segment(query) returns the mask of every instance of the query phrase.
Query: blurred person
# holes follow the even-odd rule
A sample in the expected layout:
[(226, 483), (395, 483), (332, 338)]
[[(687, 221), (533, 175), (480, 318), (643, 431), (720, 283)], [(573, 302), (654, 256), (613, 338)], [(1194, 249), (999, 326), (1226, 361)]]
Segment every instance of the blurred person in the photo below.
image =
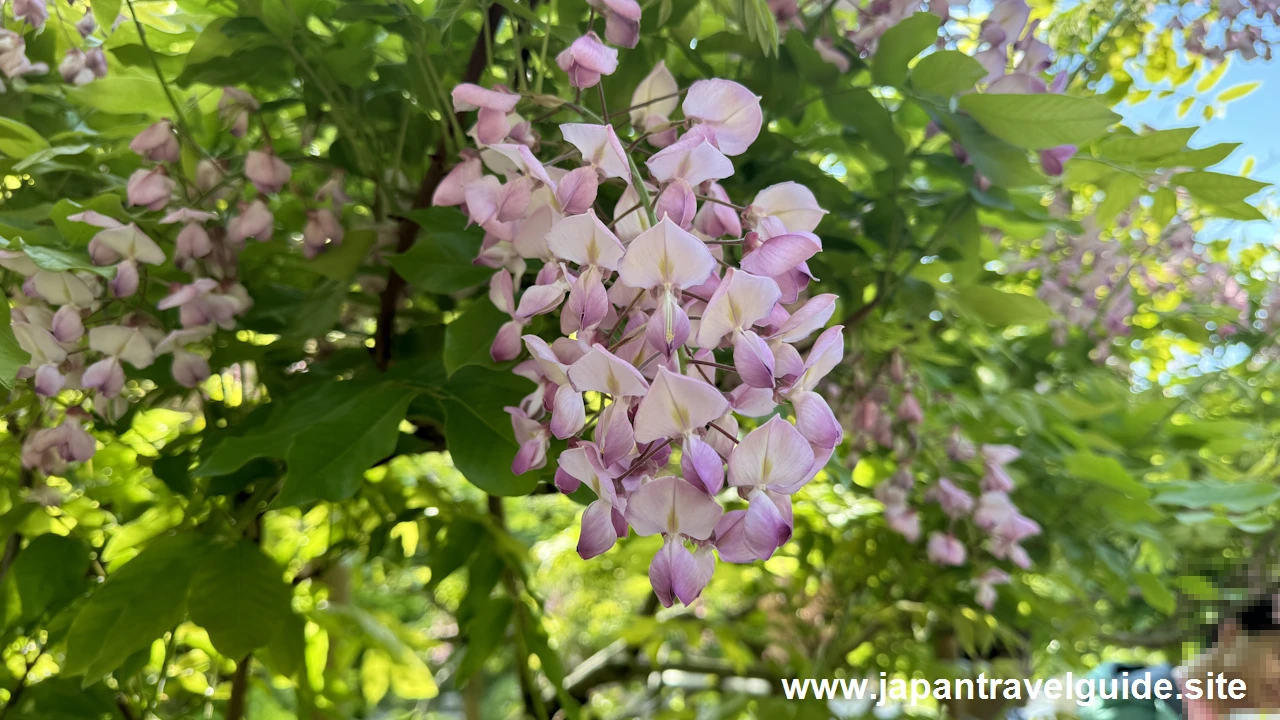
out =
[[(1242, 610), (1232, 614), (1217, 629), (1209, 648), (1178, 671), (1184, 694), (1187, 720), (1226, 720), (1232, 718), (1273, 717), (1280, 712), (1280, 592), (1262, 595)], [(1210, 677), (1215, 678), (1220, 675), (1228, 681), (1243, 680), (1247, 689), (1243, 698), (1222, 697), (1222, 693), (1216, 691), (1210, 698), (1207, 686)]]

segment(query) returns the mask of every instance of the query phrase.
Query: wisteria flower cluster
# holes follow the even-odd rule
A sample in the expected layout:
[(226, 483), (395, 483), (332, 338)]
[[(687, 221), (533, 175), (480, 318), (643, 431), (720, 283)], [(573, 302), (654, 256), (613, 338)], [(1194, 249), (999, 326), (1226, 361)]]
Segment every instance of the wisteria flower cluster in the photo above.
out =
[[(87, 265), (66, 267), (66, 260), (50, 264), (47, 248), (23, 245), (0, 250), (0, 266), (24, 276), (21, 296), (13, 299), (12, 326), (19, 345), (32, 356), (18, 374), (32, 380), (35, 391), (53, 411), (63, 390), (80, 390), (77, 402), (88, 400), (93, 413), (113, 423), (127, 411), (127, 368), (146, 369), (164, 354), (172, 355), (171, 376), (183, 387), (196, 388), (211, 375), (208, 340), (217, 330), (235, 328), (237, 318), (252, 307), (252, 299), (238, 279), (238, 256), (249, 239), (264, 243), (272, 238), (276, 221), (267, 203), (289, 182), (293, 170), (272, 152), (269, 137), (262, 136), (267, 148), (249, 150), (236, 177), (228, 172), (229, 160), (201, 159), (192, 178), (183, 178), (180, 161), (183, 136), (167, 118), (139, 132), (128, 147), (145, 162), (127, 180), (126, 201), (136, 211), (123, 220), (89, 209), (66, 218), (98, 229), (87, 246)], [(49, 473), (59, 472), (67, 463), (88, 460), (96, 447), (83, 425), (91, 418), (77, 403), (66, 410), (58, 425), (36, 430), (27, 436), (22, 459), (25, 466)], [(345, 199), (339, 177), (322, 188), (303, 234), (303, 252), (310, 256), (343, 239), (338, 214)], [(258, 109), (256, 100), (241, 91), (227, 87), (218, 109), (231, 134), (244, 136), (249, 115)], [(147, 277), (147, 270), (170, 262), (191, 280), (166, 285), (167, 294), (148, 304), (148, 284), (164, 281)], [(173, 236), (171, 257), (143, 226)], [(163, 316), (175, 310), (177, 328), (171, 320)], [(252, 191), (252, 199), (244, 201), (245, 190)]]
[[(973, 579), (978, 604), (990, 610), (996, 600), (994, 586), (1009, 581), (1010, 575), (999, 567), (981, 568), (965, 540), (984, 538), (982, 546), (991, 560), (1006, 561), (1025, 570), (1033, 563), (1021, 543), (1040, 534), (1040, 525), (1021, 513), (1011, 496), (1016, 485), (1007, 468), (1022, 455), (1016, 447), (1000, 444), (975, 445), (956, 427), (944, 437), (924, 438), (926, 414), (918, 396), (917, 380), (904, 356), (895, 350), (879, 368), (870, 383), (854, 383), (859, 397), (839, 409), (853, 431), (850, 446), (854, 452), (869, 452), (878, 446), (892, 452), (898, 466), (896, 473), (875, 487), (875, 497), (883, 504), (886, 527), (915, 544), (924, 534), (921, 509), (924, 504), (936, 505), (946, 526), (929, 531), (925, 550), (930, 561), (943, 567), (972, 567), (977, 574)], [(928, 465), (930, 459), (918, 451), (928, 443), (945, 447), (945, 461), (927, 470), (934, 480), (921, 482), (915, 469), (918, 464)], [(975, 483), (974, 492), (964, 488)], [(972, 467), (980, 462), (977, 473)]]
[[(792, 182), (765, 188), (745, 207), (734, 205), (719, 181), (734, 174), (733, 160), (755, 141), (763, 124), (759, 99), (739, 83), (718, 79), (697, 81), (684, 92), (661, 62), (636, 88), (628, 115), (640, 138), (659, 150), (638, 166), (611, 123), (583, 109), (586, 122), (560, 124), (558, 133), (579, 161), (573, 169), (542, 162), (533, 153), (542, 140), (515, 111), (522, 97), (501, 87), (458, 86), (452, 93), (457, 110), (478, 112), (473, 132), (479, 151), (468, 151), (435, 192), (434, 205), (460, 207), (486, 234), (478, 264), (495, 268), (488, 295), (510, 318), (492, 343), (492, 358), (505, 362), (529, 353), (513, 370), (538, 386), (519, 406), (508, 408), (520, 448), (511, 468), (518, 474), (545, 467), (552, 437), (570, 441), (557, 460), (556, 485), (567, 494), (586, 484), (597, 497), (584, 511), (578, 551), (584, 559), (602, 554), (630, 532), (665, 538), (648, 574), (662, 604), (692, 603), (711, 579), (716, 559), (737, 564), (771, 557), (792, 535), (792, 496), (821, 470), (842, 438), (842, 429), (815, 385), (844, 357), (842, 327), (823, 328), (836, 309), (834, 295), (806, 296), (812, 276), (806, 262), (823, 248), (814, 231), (824, 214), (810, 190)], [(556, 59), (574, 87), (593, 87), (617, 67), (616, 52), (589, 31)], [(535, 315), (558, 315), (559, 337), (549, 340), (526, 331)], [(607, 182), (623, 187), (610, 219), (600, 208), (598, 191)], [(609, 5), (608, 23), (631, 22), (630, 10)], [(745, 500), (746, 508), (725, 511), (722, 501)], [(759, 418), (745, 435), (738, 418)], [(629, 37), (606, 29), (606, 38)]]
[[(106, 76), (108, 72), (107, 59), (100, 42), (88, 42), (84, 48), (72, 47), (67, 50), (58, 70), (64, 81), (73, 85), (84, 85)], [(0, 72), (7, 78), (12, 79), (28, 75), (43, 75), (50, 71), (49, 65), (42, 62), (31, 62), (26, 53), (25, 33), (0, 27)], [(34, 29), (37, 33), (43, 30), (49, 18), (49, 7), (46, 0), (15, 0), (11, 4), (14, 20), (20, 23), (19, 30)], [(97, 31), (98, 27), (91, 9), (85, 8), (83, 18), (74, 25), (81, 37), (87, 39)], [(6, 91), (5, 85), (0, 84), (0, 94)]]

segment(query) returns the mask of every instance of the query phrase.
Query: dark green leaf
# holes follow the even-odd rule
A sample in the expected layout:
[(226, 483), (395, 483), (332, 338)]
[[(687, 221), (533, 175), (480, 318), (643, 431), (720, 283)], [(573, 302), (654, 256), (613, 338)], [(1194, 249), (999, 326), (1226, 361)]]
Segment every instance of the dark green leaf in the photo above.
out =
[(937, 40), (940, 19), (935, 13), (919, 12), (899, 22), (884, 33), (879, 41), (876, 52), (871, 61), (871, 72), (873, 81), (878, 85), (902, 86), (906, 80), (909, 62)]
[(6, 301), (0, 319), (0, 385), (7, 389), (12, 389), (16, 380), (17, 371), (30, 360), (30, 354), (19, 346), (11, 324), (11, 309)]
[(494, 273), (494, 269), (474, 265), (473, 261), (479, 253), (481, 238), (476, 233), (460, 232), (432, 232), (429, 228), (408, 252), (390, 256), (389, 261), (395, 270), (418, 290), (431, 293), (447, 294), (479, 285), (487, 281)]
[(956, 50), (942, 50), (924, 56), (911, 70), (911, 85), (916, 91), (925, 94), (948, 98), (960, 92), (970, 90), (987, 74), (986, 69), (970, 55)]
[(96, 682), (100, 677), (118, 667), (133, 653), (150, 645), (154, 640), (175, 627), (185, 615), (187, 593), (192, 575), (199, 564), (199, 552), (208, 540), (191, 534), (158, 539), (136, 557), (114, 572), (90, 598), (72, 624), (67, 639), (66, 659), (61, 670), (68, 675), (84, 675), (86, 685)]
[(401, 422), (409, 405), (417, 394), (415, 390), (399, 385), (376, 385), (360, 395), (340, 414), (315, 424), (297, 437), (287, 455), (289, 467), (280, 495), (274, 503), (278, 506), (296, 505), (317, 500), (341, 501), (355, 494), (363, 480), (363, 473), (375, 463), (388, 457), (395, 448)]
[(490, 355), (490, 349), (500, 327), (511, 318), (496, 308), (486, 296), (473, 302), (464, 314), (447, 325), (445, 336), (443, 358), (447, 373), (451, 376), (461, 368), (469, 365), (496, 366)]
[(1040, 300), (1034, 296), (1005, 292), (983, 285), (971, 285), (957, 289), (955, 297), (958, 304), (972, 312), (982, 321), (995, 326), (1035, 325), (1049, 321), (1054, 317), (1053, 312)]
[(885, 158), (891, 165), (900, 166), (905, 162), (905, 144), (897, 133), (890, 112), (866, 89), (856, 88), (850, 91), (839, 92), (827, 97), (824, 102), (832, 118), (853, 128), (866, 139), (870, 149)]
[(20, 553), (10, 569), (21, 603), (20, 619), (24, 621), (34, 620), (42, 616), (49, 618), (81, 593), (86, 585), (86, 575), (90, 562), (89, 550), (82, 541), (75, 538), (53, 534), (45, 534), (32, 539)]
[(1112, 125), (1120, 120), (1120, 116), (1096, 100), (1047, 93), (1030, 95), (1012, 94), (968, 94), (959, 98), (959, 106), (994, 136), (1018, 147), (1038, 150), (1064, 145), (1081, 145), (1101, 135)]
[(253, 650), (266, 645), (282, 630), (290, 615), (291, 588), (283, 581), (281, 569), (254, 544), (245, 539), (233, 545), (217, 547), (200, 560), (200, 566), (194, 575), (188, 601), (192, 620), (207, 630), (211, 641), (220, 654), (237, 661)]
[(1268, 183), (1221, 173), (1201, 171), (1177, 173), (1170, 180), (1171, 184), (1183, 187), (1191, 194), (1193, 200), (1206, 206), (1206, 210), (1211, 214), (1232, 219), (1247, 220), (1266, 220), (1265, 216), (1245, 200), (1268, 186)]

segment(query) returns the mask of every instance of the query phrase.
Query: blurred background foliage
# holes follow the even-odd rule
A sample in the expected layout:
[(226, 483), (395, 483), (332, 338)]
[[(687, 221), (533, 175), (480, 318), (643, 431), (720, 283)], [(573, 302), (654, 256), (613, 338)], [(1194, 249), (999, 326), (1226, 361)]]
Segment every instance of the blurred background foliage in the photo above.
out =
[[(586, 28), (586, 2), (253, 0), (95, 1), (90, 12), (114, 31), (82, 41), (72, 28), (84, 6), (62, 7), (26, 45), (29, 58), (55, 66), (70, 46), (101, 43), (112, 67), (109, 76), (74, 89), (35, 77), (16, 81), (0, 103), (0, 236), (33, 244), (82, 246), (89, 238), (64, 218), (86, 207), (119, 214), (125, 179), (140, 164), (125, 142), (178, 103), (189, 135), (216, 158), (233, 150), (214, 111), (220, 85), (242, 86), (259, 98), (276, 153), (295, 167), (295, 186), (272, 209), (297, 239), (309, 193), (338, 169), (347, 175), (352, 228), (341, 248), (307, 261), (288, 242), (250, 245), (241, 259), (241, 278), (257, 303), (235, 331), (220, 335), (210, 364), (217, 372), (194, 395), (170, 381), (164, 361), (130, 381), (128, 411), (114, 423), (95, 423), (96, 457), (59, 475), (37, 477), (19, 461), (35, 398), (18, 383), (4, 408), (1, 718), (187, 718), (819, 717), (864, 715), (868, 708), (782, 700), (780, 678), (1054, 674), (1117, 657), (1178, 661), (1194, 650), (1198, 629), (1248, 589), (1276, 576), (1280, 485), (1274, 290), (1280, 265), (1275, 247), (1233, 243), (1232, 223), (1264, 217), (1245, 202), (1262, 184), (1207, 172), (1236, 148), (1197, 148), (1191, 130), (1164, 136), (1124, 127), (1081, 149), (1052, 194), (1026, 154), (960, 113), (929, 85), (905, 33), (881, 41), (906, 43), (900, 75), (879, 73), (842, 44), (853, 69), (843, 74), (819, 57), (812, 38), (860, 11), (835, 2), (803, 5), (804, 26), (781, 29), (763, 1), (659, 0), (645, 5), (640, 44), (604, 83), (609, 108), (626, 108), (633, 87), (661, 59), (682, 83), (710, 75), (738, 80), (763, 97), (767, 129), (724, 186), (736, 197), (788, 179), (808, 185), (827, 209), (816, 291), (839, 293), (852, 349), (825, 389), (845, 419), (869, 396), (891, 409), (905, 391), (920, 394), (926, 421), (878, 444), (853, 431), (826, 471), (798, 496), (794, 540), (764, 564), (722, 565), (697, 605), (659, 612), (645, 573), (657, 539), (635, 537), (590, 563), (574, 553), (580, 505), (554, 492), (549, 472), (517, 477), (506, 470), (516, 447), (502, 409), (526, 389), (487, 358), (501, 316), (478, 290), (490, 273), (471, 264), (481, 237), (455, 213), (424, 209), (423, 179), (445, 168), (461, 145), (447, 92), (463, 79), (571, 96), (550, 60)], [(1083, 2), (1033, 7), (1076, 96), (1096, 94), (1112, 105), (1185, 95), (1188, 127), (1234, 95), (1212, 93), (1226, 58), (1266, 46), (1188, 53), (1194, 19), (1216, 18), (1214, 3)], [(910, 459), (918, 478), (975, 481), (982, 463), (950, 461), (943, 449), (955, 427), (973, 442), (1014, 444), (1023, 454), (1010, 468), (1021, 510), (1045, 528), (990, 611), (974, 601), (973, 568), (940, 568), (886, 524), (874, 492)], [(1071, 301), (1046, 296), (1072, 257), (1126, 292), (1091, 286), (1078, 300), (1124, 311), (1070, 321)], [(980, 187), (930, 122), (958, 136), (991, 187)], [(1195, 255), (1171, 259), (1169, 232), (1188, 227)], [(991, 717), (996, 708), (955, 704), (953, 715)], [(986, 11), (976, 3), (952, 22), (975, 24)], [(906, 384), (884, 378), (893, 361), (908, 367)], [(944, 523), (936, 507), (920, 508), (925, 527)], [(182, 159), (190, 173), (199, 159), (192, 144)]]

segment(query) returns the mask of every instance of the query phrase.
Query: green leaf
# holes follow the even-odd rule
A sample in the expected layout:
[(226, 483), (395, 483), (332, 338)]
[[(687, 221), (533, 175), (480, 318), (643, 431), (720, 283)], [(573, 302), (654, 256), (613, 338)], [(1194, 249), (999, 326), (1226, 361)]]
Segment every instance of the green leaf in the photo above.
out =
[(69, 629), (66, 644), (66, 659), (61, 668), (65, 675), (85, 675), (85, 685), (91, 684), (121, 665), (132, 654), (151, 645), (153, 641), (176, 626), (185, 616), (187, 594), (191, 579), (199, 563), (199, 554), (207, 539), (193, 535), (179, 535), (158, 540), (118, 570), (89, 598)]
[(355, 494), (363, 480), (364, 471), (393, 453), (399, 434), (399, 426), (409, 405), (418, 393), (413, 389), (393, 384), (384, 384), (372, 387), (358, 397), (341, 413), (311, 427), (297, 437), (287, 455), (289, 468), (281, 492), (274, 504), (278, 507), (301, 504), (317, 500), (342, 501)]
[(1099, 184), (1102, 180), (1120, 172), (1111, 165), (1090, 158), (1078, 156), (1067, 162), (1065, 170), (1065, 179), (1068, 184), (1088, 183)]
[(99, 28), (113, 28), (118, 17), (120, 16), (123, 3), (122, 0), (95, 0), (91, 7), (95, 19)]
[(1197, 509), (1220, 507), (1232, 512), (1246, 513), (1268, 507), (1280, 500), (1280, 484), (1261, 482), (1227, 482), (1202, 480), (1168, 484), (1162, 487), (1155, 499), (1157, 503)]
[(1120, 120), (1120, 116), (1098, 101), (1054, 94), (969, 94), (959, 98), (959, 107), (970, 115), (994, 136), (1016, 146), (1035, 150), (1046, 149), (1062, 145), (1082, 145), (1104, 133), (1109, 127)]
[(852, 127), (865, 138), (871, 150), (885, 158), (891, 165), (899, 167), (905, 164), (905, 144), (895, 129), (892, 115), (870, 92), (862, 88), (853, 89), (828, 96), (824, 101), (831, 118)]
[(1198, 128), (1190, 127), (1156, 131), (1141, 135), (1109, 137), (1100, 144), (1098, 150), (1102, 156), (1119, 162), (1156, 160), (1185, 150), (1188, 143)]
[(758, 42), (762, 52), (766, 57), (776, 56), (779, 45), (779, 31), (775, 17), (766, 0), (740, 0), (742, 20), (747, 32), (747, 37)]
[(306, 624), (302, 617), (290, 611), (278, 631), (274, 633), (267, 645), (267, 658), (273, 668), (285, 677), (296, 677), (304, 668), (306, 645), (305, 632)]
[(1266, 220), (1265, 216), (1245, 200), (1271, 184), (1222, 173), (1203, 171), (1176, 173), (1170, 180), (1171, 184), (1183, 187), (1189, 192), (1193, 200), (1204, 205), (1208, 213), (1221, 217), (1243, 220)]
[(37, 267), (53, 272), (80, 271), (91, 272), (108, 279), (113, 278), (115, 274), (114, 266), (100, 266), (93, 264), (87, 253), (61, 250), (48, 247), (33, 245), (25, 245), (23, 249), (27, 255)]
[(871, 58), (871, 73), (873, 81), (878, 85), (902, 86), (906, 80), (909, 62), (936, 41), (941, 20), (935, 13), (919, 12), (899, 22), (884, 33), (879, 41), (875, 55)]
[(173, 108), (169, 103), (162, 86), (154, 76), (113, 74), (80, 87), (68, 87), (65, 92), (69, 99), (74, 103), (107, 113), (125, 115), (143, 114), (156, 118), (173, 115)]
[(446, 371), (450, 377), (461, 368), (469, 365), (496, 366), (489, 353), (492, 343), (500, 327), (511, 318), (496, 308), (486, 296), (473, 302), (463, 315), (450, 322), (446, 327), (443, 356)]
[(1153, 222), (1160, 228), (1164, 228), (1171, 222), (1177, 211), (1177, 197), (1175, 192), (1167, 188), (1160, 187), (1153, 194), (1153, 203), (1150, 211)]
[(13, 167), (13, 172), (22, 172), (32, 167), (61, 156), (71, 156), (78, 155), (88, 150), (92, 147), (89, 143), (64, 146), (50, 147), (31, 154)]
[(1177, 605), (1176, 596), (1163, 583), (1158, 577), (1150, 573), (1138, 573), (1133, 576), (1145, 602), (1153, 608), (1166, 615), (1172, 615), (1176, 609)]
[(507, 628), (513, 615), (512, 601), (504, 597), (499, 597), (488, 602), (482, 614), (478, 615), (467, 627), (467, 643), (465, 652), (455, 672), (455, 681), (462, 684), (477, 671), (505, 638)]
[(503, 373), (476, 368), (468, 368), (453, 377), (448, 388), (453, 397), (444, 403), (447, 415), (446, 438), (453, 463), (469, 482), (493, 495), (527, 495), (537, 484), (537, 473), (530, 472), (517, 476), (511, 472), (511, 463), (519, 449), (513, 434), (510, 417), (502, 408), (517, 404), (520, 399), (534, 388), (528, 381), (508, 373)]
[(946, 116), (945, 122), (949, 130), (962, 144), (975, 168), (995, 186), (1012, 189), (1045, 184), (1045, 178), (1030, 162), (1025, 151), (999, 139), (988, 133), (972, 118), (965, 116)]
[(8, 117), (0, 116), (0, 152), (15, 160), (22, 160), (50, 147), (49, 142), (35, 129), (23, 123)]
[(79, 539), (53, 534), (45, 534), (32, 539), (16, 558), (10, 570), (21, 604), (20, 619), (26, 623), (42, 617), (50, 618), (79, 595), (85, 588), (86, 576), (91, 560), (88, 547)]
[(1054, 318), (1054, 312), (1040, 300), (1033, 296), (1004, 292), (984, 285), (972, 285), (957, 289), (955, 295), (956, 302), (973, 313), (984, 322), (998, 327), (1041, 324)]
[(1136, 499), (1145, 500), (1150, 497), (1150, 491), (1131, 476), (1115, 458), (1108, 456), (1101, 456), (1086, 452), (1069, 454), (1062, 459), (1068, 472), (1075, 477), (1096, 482)]
[(1111, 176), (1104, 185), (1105, 198), (1098, 203), (1095, 215), (1097, 222), (1101, 225), (1109, 224), (1119, 214), (1130, 207), (1144, 188), (1144, 181), (1137, 176), (1124, 172), (1120, 172)]
[(447, 294), (479, 285), (487, 281), (495, 272), (490, 268), (474, 265), (473, 261), (479, 253), (482, 238), (475, 233), (463, 232), (433, 232), (429, 229), (406, 253), (390, 256), (388, 260), (394, 269), (418, 290), (431, 293)]
[(7, 300), (3, 305), (3, 317), (0, 317), (0, 385), (9, 390), (13, 389), (18, 370), (30, 361), (30, 354), (21, 348), (12, 329), (11, 309)]
[(312, 386), (296, 393), (286, 401), (281, 399), (259, 409), (235, 429), (236, 434), (228, 436), (215, 443), (206, 459), (193, 473), (197, 477), (220, 476), (234, 472), (257, 458), (284, 458), (294, 440), (312, 426), (327, 419), (341, 414), (369, 386), (358, 382), (346, 381)]
[(979, 80), (986, 76), (987, 71), (978, 61), (968, 54), (954, 50), (942, 50), (924, 56), (911, 70), (910, 74), (912, 87), (919, 93), (948, 98), (960, 92), (972, 89)]
[(377, 233), (372, 230), (361, 229), (347, 232), (342, 244), (336, 248), (325, 252), (305, 265), (314, 272), (336, 280), (345, 281), (354, 276), (361, 266), (377, 238)]
[(283, 581), (281, 569), (254, 544), (245, 539), (230, 546), (217, 547), (200, 561), (200, 566), (194, 575), (188, 600), (191, 619), (208, 631), (210, 640), (221, 655), (238, 661), (253, 650), (267, 645), (283, 629), (291, 614), (291, 588)]

